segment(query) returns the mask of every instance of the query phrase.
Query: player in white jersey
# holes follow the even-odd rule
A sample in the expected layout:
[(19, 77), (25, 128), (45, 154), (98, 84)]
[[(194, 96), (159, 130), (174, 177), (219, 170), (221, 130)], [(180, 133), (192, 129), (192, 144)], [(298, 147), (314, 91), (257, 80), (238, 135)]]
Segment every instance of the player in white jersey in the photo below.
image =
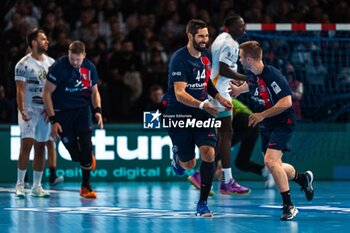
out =
[[(234, 80), (239, 80), (244, 81), (245, 77), (244, 75), (237, 73), (237, 63), (239, 52), (239, 45), (237, 41), (245, 32), (245, 22), (241, 16), (233, 14), (226, 17), (224, 24), (225, 28), (225, 32), (221, 33), (214, 41), (211, 47), (212, 57), (212, 65), (211, 80), (221, 95), (229, 100), (231, 100), (229, 93), (229, 83)], [(218, 142), (216, 148), (217, 157), (220, 157), (222, 164), (223, 178), (220, 187), (220, 193), (231, 195), (245, 195), (250, 193), (250, 189), (239, 185), (233, 178), (232, 175), (230, 162), (231, 150), (231, 141), (233, 133), (233, 130), (231, 122), (232, 118), (232, 110), (228, 111), (215, 101), (214, 102), (214, 106), (218, 107), (219, 111), (217, 118), (221, 120), (222, 123), (220, 128), (218, 128)]]
[(20, 127), (21, 137), (21, 145), (18, 163), (18, 174), (16, 188), (16, 195), (19, 197), (25, 197), (24, 186), (24, 178), (29, 162), (29, 154), (34, 144), (33, 180), (33, 186), (31, 192), (31, 196), (42, 197), (48, 197), (49, 193), (42, 188), (41, 183), (45, 160), (44, 152), (45, 148), (45, 144), (49, 139), (51, 128), (45, 112), (42, 97), (42, 93), (49, 67), (53, 64), (54, 60), (45, 54), (48, 48), (49, 43), (44, 31), (36, 29), (28, 34), (27, 39), (28, 44), (32, 51), (25, 56), (16, 64), (15, 71), (15, 77), (17, 94), (16, 96), (18, 108), (18, 122)]

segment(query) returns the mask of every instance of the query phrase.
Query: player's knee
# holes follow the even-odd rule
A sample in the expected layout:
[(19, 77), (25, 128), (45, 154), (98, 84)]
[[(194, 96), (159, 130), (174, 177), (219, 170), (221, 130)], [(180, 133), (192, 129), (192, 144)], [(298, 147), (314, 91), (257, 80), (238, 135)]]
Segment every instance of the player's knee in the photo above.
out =
[(196, 160), (195, 158), (191, 160), (183, 163), (181, 165), (184, 169), (189, 170), (193, 169), (196, 165)]
[(49, 151), (51, 151), (55, 150), (55, 142), (50, 140), (46, 142), (46, 146)]
[(206, 162), (214, 162), (215, 158), (215, 152), (213, 147), (207, 146), (201, 146), (200, 148), (200, 152), (202, 160)]
[(45, 148), (45, 143), (43, 142), (35, 142), (34, 146), (35, 152), (35, 156), (42, 157), (44, 156)]
[(34, 144), (34, 139), (24, 138), (26, 139), (22, 139), (21, 142), (21, 147), (20, 149), (21, 153), (25, 154), (27, 155), (28, 153), (28, 156)]
[(277, 161), (274, 161), (276, 160), (268, 156), (265, 156), (264, 159), (264, 164), (268, 167), (271, 172), (274, 170), (277, 164)]

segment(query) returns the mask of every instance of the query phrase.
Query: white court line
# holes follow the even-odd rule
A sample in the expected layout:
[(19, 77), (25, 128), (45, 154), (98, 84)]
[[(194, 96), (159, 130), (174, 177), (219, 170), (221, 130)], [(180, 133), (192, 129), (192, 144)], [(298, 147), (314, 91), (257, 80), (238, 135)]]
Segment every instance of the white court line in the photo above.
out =
[[(76, 214), (82, 214), (103, 216), (107, 216), (141, 218), (161, 218), (172, 219), (195, 218), (202, 218), (195, 216), (194, 211), (179, 211), (159, 209), (153, 209), (131, 208), (109, 207), (61, 207), (39, 208), (32, 208), (4, 208), (4, 210), (13, 211), (37, 212), (46, 213)], [(214, 213), (213, 218), (268, 218), (273, 217), (270, 215), (243, 214), (227, 213)]]

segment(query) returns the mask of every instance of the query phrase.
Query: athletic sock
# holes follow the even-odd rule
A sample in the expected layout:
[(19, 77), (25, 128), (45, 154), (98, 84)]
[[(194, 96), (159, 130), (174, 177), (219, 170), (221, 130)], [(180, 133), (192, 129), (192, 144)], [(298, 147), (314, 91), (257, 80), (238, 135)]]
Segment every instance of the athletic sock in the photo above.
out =
[(18, 168), (17, 175), (17, 184), (24, 184), (24, 180), (27, 170), (28, 169), (22, 170)]
[(295, 176), (293, 180), (294, 181), (300, 185), (301, 186), (307, 182), (307, 178), (306, 177), (303, 173), (298, 173), (296, 170), (295, 172)]
[(88, 170), (82, 169), (82, 186), (88, 187), (90, 184), (90, 170)]
[(214, 162), (208, 162), (202, 161), (200, 167), (201, 184), (200, 193), (200, 200), (207, 201), (208, 196), (211, 189), (212, 183), (214, 176), (215, 167)]
[(293, 205), (291, 199), (290, 194), (290, 190), (289, 190), (285, 192), (281, 192), (282, 199), (283, 201), (283, 205)]
[(33, 187), (37, 187), (41, 186), (41, 182), (43, 173), (43, 171), (33, 171)]
[(50, 174), (50, 180), (57, 178), (56, 177), (56, 168), (55, 167), (51, 167), (49, 168)]
[(231, 168), (223, 168), (222, 171), (223, 171), (223, 175), (222, 179), (225, 183), (226, 184), (228, 183), (233, 179), (232, 174)]

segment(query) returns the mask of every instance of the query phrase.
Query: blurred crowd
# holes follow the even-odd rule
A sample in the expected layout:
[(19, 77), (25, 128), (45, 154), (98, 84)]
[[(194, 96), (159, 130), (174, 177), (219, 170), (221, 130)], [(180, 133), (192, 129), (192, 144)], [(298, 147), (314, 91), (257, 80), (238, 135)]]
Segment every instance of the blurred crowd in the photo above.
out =
[[(0, 3), (1, 20), (0, 71), (1, 75), (0, 82), (0, 123), (16, 123), (14, 66), (26, 52), (27, 47), (25, 39), (29, 31), (37, 27), (44, 29), (50, 42), (48, 54), (55, 59), (66, 54), (69, 43), (74, 40), (81, 40), (85, 42), (87, 47), (87, 55), (97, 67), (100, 79), (99, 86), (102, 99), (103, 113), (106, 122), (122, 123), (127, 122), (141, 122), (143, 107), (152, 105), (152, 90), (159, 90), (166, 91), (167, 85), (167, 64), (172, 52), (186, 44), (185, 26), (189, 19), (199, 18), (205, 21), (209, 26), (210, 38), (211, 42), (220, 32), (224, 17), (231, 12), (235, 12), (241, 15), (247, 23), (350, 23), (350, 0), (333, 1), (329, 0), (297, 0), (293, 1), (275, 0), (130, 0), (22, 0), (13, 1), (5, 0)], [(288, 69), (295, 70), (291, 63)]]

